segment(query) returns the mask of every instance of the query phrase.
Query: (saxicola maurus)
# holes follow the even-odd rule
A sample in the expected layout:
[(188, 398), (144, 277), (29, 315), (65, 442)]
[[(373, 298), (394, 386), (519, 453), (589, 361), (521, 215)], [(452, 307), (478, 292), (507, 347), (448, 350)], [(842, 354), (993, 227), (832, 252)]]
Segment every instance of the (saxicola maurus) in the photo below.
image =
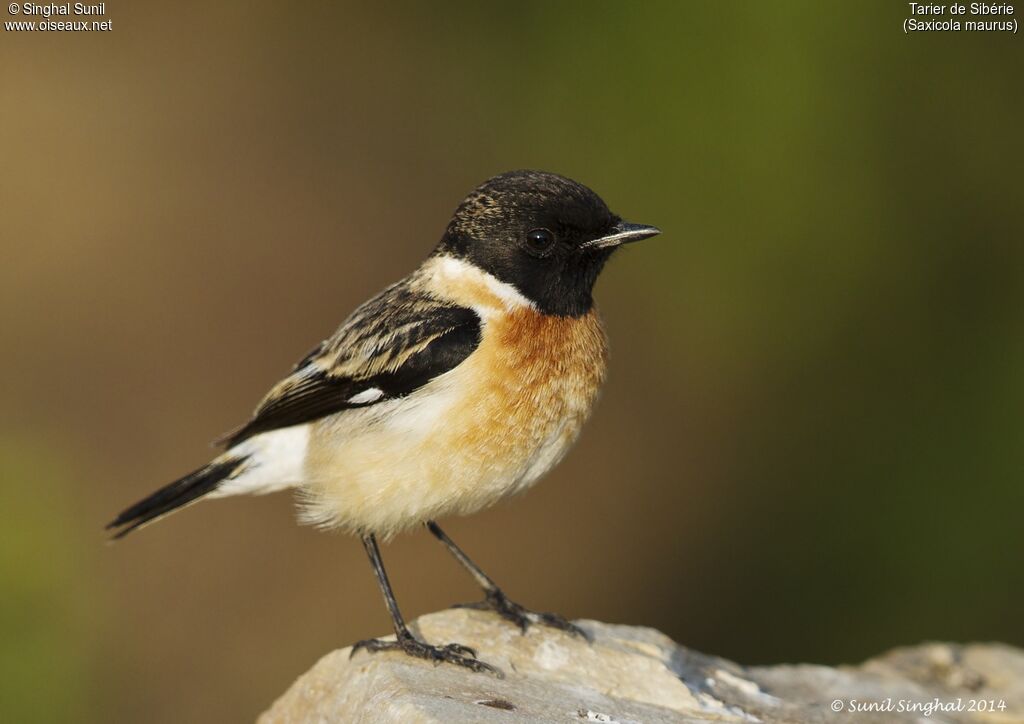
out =
[(606, 373), (606, 336), (592, 297), (594, 283), (609, 258), (621, 245), (658, 235), (657, 227), (623, 222), (593, 191), (567, 178), (539, 171), (514, 171), (496, 176), (475, 189), (457, 208), (438, 245), (417, 270), (360, 306), (337, 330), (302, 359), (262, 400), (250, 421), (219, 439), (226, 450), (209, 463), (124, 510), (110, 524), (118, 537), (199, 499), (297, 488), (301, 521), (355, 533), (363, 542), (393, 620), (396, 641), (372, 639), (357, 643), (352, 651), (400, 650), (412, 656), (498, 673), (466, 646), (453, 643), (437, 647), (414, 637), (403, 620), (383, 566), (377, 540), (423, 524), (481, 584), (486, 599), (472, 607), (491, 610), (525, 629), (531, 624), (546, 624), (581, 636), (584, 632), (560, 616), (530, 611), (512, 601), (435, 523), (441, 516), (473, 513), (531, 486), (564, 456), (591, 410)]

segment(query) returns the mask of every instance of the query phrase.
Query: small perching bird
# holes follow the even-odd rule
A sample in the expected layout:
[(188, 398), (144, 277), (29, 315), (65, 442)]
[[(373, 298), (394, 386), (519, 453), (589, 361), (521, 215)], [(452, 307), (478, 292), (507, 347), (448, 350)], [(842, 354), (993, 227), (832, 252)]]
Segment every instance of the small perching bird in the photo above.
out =
[(352, 650), (400, 650), (410, 655), (496, 673), (462, 644), (434, 646), (412, 636), (401, 616), (381, 560), (377, 539), (424, 524), (484, 588), (485, 600), (473, 607), (490, 609), (525, 629), (534, 622), (582, 635), (582, 631), (558, 615), (532, 612), (513, 602), (446, 535), (434, 520), (445, 515), (473, 513), (532, 485), (564, 456), (589, 414), (606, 373), (606, 337), (592, 298), (593, 285), (606, 262), (620, 245), (658, 235), (658, 228), (624, 222), (591, 190), (567, 178), (539, 171), (514, 171), (496, 176), (475, 189), (457, 208), (439, 244), (417, 270), (359, 307), (333, 335), (317, 346), (263, 400), (248, 423), (222, 437), (225, 453), (125, 510), (109, 524), (117, 538), (201, 498), (298, 489), (301, 520), (327, 528), (340, 528), (360, 536), (384, 595), (395, 629), (396, 641), (359, 641)]

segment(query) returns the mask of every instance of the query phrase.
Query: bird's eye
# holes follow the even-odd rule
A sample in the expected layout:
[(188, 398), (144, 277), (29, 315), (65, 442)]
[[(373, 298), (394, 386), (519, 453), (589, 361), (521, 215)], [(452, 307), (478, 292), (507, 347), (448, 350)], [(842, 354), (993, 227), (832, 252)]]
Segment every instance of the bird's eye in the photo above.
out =
[(553, 232), (545, 228), (536, 228), (527, 232), (525, 239), (528, 250), (536, 254), (542, 254), (551, 250), (555, 243), (555, 236)]

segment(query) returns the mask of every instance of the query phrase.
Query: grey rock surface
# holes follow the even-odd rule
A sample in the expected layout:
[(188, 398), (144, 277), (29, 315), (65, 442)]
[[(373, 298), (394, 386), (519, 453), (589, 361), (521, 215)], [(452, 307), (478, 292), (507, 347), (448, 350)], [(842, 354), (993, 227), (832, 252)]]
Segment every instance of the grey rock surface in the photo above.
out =
[(525, 634), (492, 614), (456, 608), (422, 617), (411, 628), (433, 644), (456, 642), (475, 647), (481, 659), (503, 670), (504, 678), (470, 672), (447, 664), (437, 666), (396, 653), (358, 653), (350, 659), (350, 648), (332, 651), (301, 677), (259, 719), (260, 724), (323, 722), (430, 724), (460, 722), (603, 722), (610, 724), (701, 722), (930, 722), (1024, 722), (1024, 651), (1000, 644), (929, 644), (895, 650), (857, 666), (826, 667), (807, 664), (749, 667), (688, 650), (657, 631), (641, 627), (577, 621), (593, 638), (592, 644), (549, 629), (534, 626)]

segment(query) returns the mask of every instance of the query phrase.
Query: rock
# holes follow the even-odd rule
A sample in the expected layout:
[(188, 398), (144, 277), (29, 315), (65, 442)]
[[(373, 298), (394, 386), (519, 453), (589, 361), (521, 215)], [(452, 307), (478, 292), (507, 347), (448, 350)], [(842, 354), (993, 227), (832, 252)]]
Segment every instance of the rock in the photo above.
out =
[(674, 722), (936, 722), (1024, 722), (1024, 651), (998, 644), (931, 644), (895, 650), (853, 668), (800, 665), (749, 667), (688, 650), (655, 629), (586, 621), (576, 622), (594, 637), (592, 644), (551, 629), (532, 627), (527, 634), (491, 614), (461, 608), (423, 616), (411, 628), (431, 643), (460, 643), (474, 647), (480, 658), (504, 671), (504, 678), (470, 672), (448, 664), (435, 665), (396, 653), (357, 653), (351, 660), (349, 647), (326, 655), (259, 718), (260, 724), (296, 724), (310, 722), (400, 722), (404, 724), (467, 722), (606, 722), (656, 724)]

